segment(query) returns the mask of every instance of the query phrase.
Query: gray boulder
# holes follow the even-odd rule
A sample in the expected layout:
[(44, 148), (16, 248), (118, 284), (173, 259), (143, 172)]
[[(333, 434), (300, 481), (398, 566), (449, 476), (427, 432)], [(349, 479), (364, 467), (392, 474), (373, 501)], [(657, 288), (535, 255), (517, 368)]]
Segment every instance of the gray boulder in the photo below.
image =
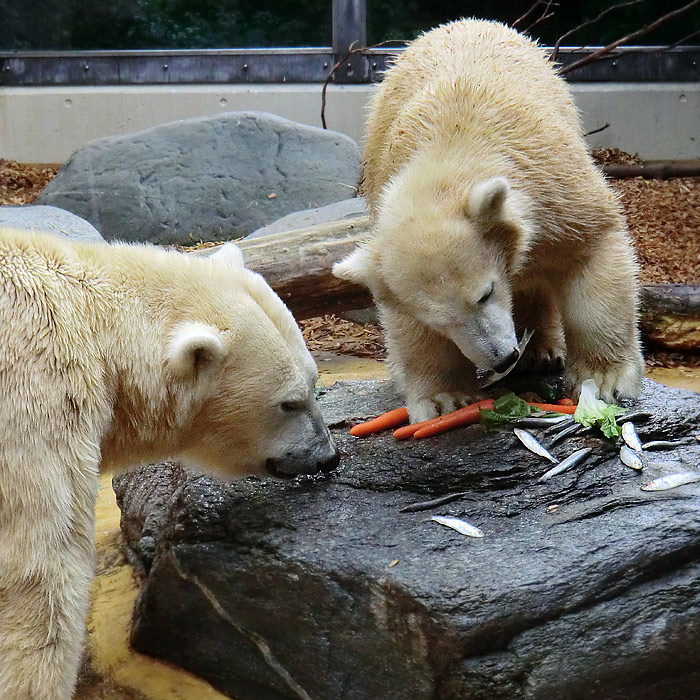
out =
[(98, 242), (104, 240), (100, 234), (90, 223), (70, 212), (53, 206), (41, 206), (28, 205), (24, 206), (0, 206), (0, 226), (31, 230), (54, 234), (71, 240), (89, 242)]
[[(228, 695), (244, 700), (627, 700), (667, 700), (700, 697), (700, 483), (654, 494), (639, 487), (659, 473), (700, 468), (700, 395), (646, 381), (639, 405), (653, 415), (638, 427), (643, 439), (685, 437), (685, 445), (670, 452), (649, 454), (649, 464), (641, 474), (621, 465), (614, 443), (592, 434), (563, 442), (551, 449), (558, 458), (584, 445), (594, 449), (588, 462), (541, 484), (536, 479), (551, 466), (515, 443), (508, 427), (487, 434), (480, 425), (461, 429), (432, 440), (398, 442), (388, 433), (361, 440), (348, 435), (349, 424), (400, 404), (389, 383), (361, 382), (335, 385), (319, 400), (344, 458), (334, 474), (288, 482), (248, 478), (225, 485), (170, 465), (141, 469), (115, 480), (128, 546), (148, 572), (136, 607), (132, 641), (136, 649), (192, 670)], [(436, 514), (461, 517), (483, 529), (485, 537), (473, 540), (430, 520)], [(400, 512), (403, 507), (447, 494), (461, 493), (457, 501), (415, 512)], [(145, 522), (146, 546), (138, 531)]]
[(60, 206), (82, 216), (95, 225), (107, 239), (185, 245), (198, 241), (237, 239), (292, 212), (336, 202), (355, 193), (360, 173), (360, 151), (356, 143), (342, 134), (302, 125), (267, 113), (237, 112), (177, 121), (132, 134), (97, 140), (76, 151), (39, 196), (37, 203)]
[(356, 197), (317, 208), (304, 210), (290, 214), (249, 234), (246, 238), (250, 239), (295, 230), (304, 229), (329, 222), (342, 221), (368, 216), (368, 210), (364, 197)]

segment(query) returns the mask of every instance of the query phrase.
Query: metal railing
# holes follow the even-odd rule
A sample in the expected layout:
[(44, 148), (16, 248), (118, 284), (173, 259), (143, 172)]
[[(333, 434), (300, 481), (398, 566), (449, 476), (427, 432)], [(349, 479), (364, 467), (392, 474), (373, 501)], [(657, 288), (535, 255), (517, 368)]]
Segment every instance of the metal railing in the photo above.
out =
[[(401, 48), (366, 48), (366, 0), (332, 0), (332, 47), (277, 49), (74, 51), (48, 52), (36, 51), (0, 52), (0, 86), (63, 86), (190, 84), (220, 84), (321, 83), (327, 80), (330, 69), (340, 63), (331, 80), (339, 84), (359, 84), (379, 81), (384, 70)], [(589, 64), (566, 75), (567, 80), (579, 82), (595, 81), (656, 82), (662, 81), (695, 82), (700, 80), (700, 47), (627, 47), (616, 50), (603, 59)], [(565, 65), (592, 53), (595, 49), (565, 49), (560, 50), (558, 61)]]

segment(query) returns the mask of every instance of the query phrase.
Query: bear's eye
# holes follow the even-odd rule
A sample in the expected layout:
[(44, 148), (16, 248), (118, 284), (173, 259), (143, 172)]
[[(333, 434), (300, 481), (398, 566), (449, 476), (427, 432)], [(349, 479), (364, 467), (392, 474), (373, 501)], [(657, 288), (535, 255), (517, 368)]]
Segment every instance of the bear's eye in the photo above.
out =
[(492, 295), (494, 291), (494, 284), (492, 283), (486, 292), (479, 298), (477, 303), (479, 304), (483, 304), (489, 300), (489, 299)]
[(282, 412), (289, 413), (297, 412), (303, 409), (306, 405), (301, 402), (297, 401), (285, 401), (280, 404), (280, 408)]

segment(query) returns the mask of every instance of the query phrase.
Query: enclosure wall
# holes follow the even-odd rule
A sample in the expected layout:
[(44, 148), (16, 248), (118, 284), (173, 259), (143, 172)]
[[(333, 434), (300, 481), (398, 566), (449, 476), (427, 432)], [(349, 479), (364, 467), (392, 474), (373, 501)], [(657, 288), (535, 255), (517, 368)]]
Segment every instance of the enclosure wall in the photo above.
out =
[[(0, 157), (24, 162), (57, 163), (65, 161), (75, 149), (87, 142), (101, 137), (132, 132), (172, 120), (227, 111), (254, 110), (270, 112), (308, 125), (321, 126), (321, 84), (297, 84), (293, 85), (209, 85), (0, 88)], [(617, 147), (646, 159), (700, 159), (700, 83), (573, 83), (572, 88), (587, 131), (610, 125), (588, 139), (593, 147)], [(333, 86), (328, 87), (326, 116), (327, 126), (362, 142), (368, 99), (377, 85)]]

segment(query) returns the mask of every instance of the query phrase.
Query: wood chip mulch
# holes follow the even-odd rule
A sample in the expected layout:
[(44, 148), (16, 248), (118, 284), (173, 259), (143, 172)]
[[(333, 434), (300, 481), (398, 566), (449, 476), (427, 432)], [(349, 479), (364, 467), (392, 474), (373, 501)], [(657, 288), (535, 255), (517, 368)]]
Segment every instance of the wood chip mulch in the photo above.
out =
[(327, 351), (361, 357), (380, 359), (384, 358), (386, 354), (383, 338), (379, 326), (372, 324), (360, 324), (331, 315), (301, 320), (299, 325), (307, 345), (311, 351)]
[(22, 164), (13, 161), (0, 158), (0, 205), (19, 205), (32, 203), (42, 190), (55, 175), (58, 170), (58, 166), (41, 166)]
[[(640, 280), (642, 284), (665, 283), (700, 284), (700, 178), (687, 177), (664, 180), (653, 180), (638, 178), (611, 181), (611, 185), (620, 195), (640, 264)], [(384, 358), (385, 352), (380, 329), (372, 324), (361, 325), (330, 315), (300, 322), (305, 339), (312, 350), (337, 352), (361, 357)], [(23, 164), (0, 158), (0, 205), (31, 204), (57, 171), (58, 167)], [(646, 358), (649, 366), (700, 366), (700, 356), (671, 353), (655, 353)], [(614, 149), (599, 149), (592, 154), (599, 164), (635, 164), (641, 162), (637, 157)]]

